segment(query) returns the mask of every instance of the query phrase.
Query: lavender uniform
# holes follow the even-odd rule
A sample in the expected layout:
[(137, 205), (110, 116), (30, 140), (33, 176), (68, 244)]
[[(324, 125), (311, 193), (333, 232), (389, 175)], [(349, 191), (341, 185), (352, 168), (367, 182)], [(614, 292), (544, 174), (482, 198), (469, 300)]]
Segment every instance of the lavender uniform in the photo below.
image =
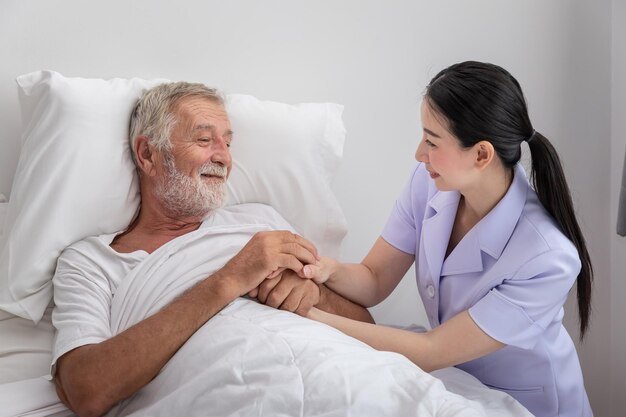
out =
[(394, 207), (381, 236), (384, 240), (401, 251), (415, 255), (417, 286), (432, 328), (467, 310), (478, 326), (488, 335), (506, 345), (498, 351), (457, 366), (492, 388), (507, 392), (538, 417), (551, 416), (569, 417), (592, 416), (574, 343), (562, 323), (564, 312), (563, 306), (581, 268), (577, 250), (540, 203), (520, 163), (515, 167), (513, 181), (507, 192), (494, 208), (467, 233), (449, 255), (445, 257), (460, 198), (458, 191), (439, 192), (423, 164), (418, 163)]

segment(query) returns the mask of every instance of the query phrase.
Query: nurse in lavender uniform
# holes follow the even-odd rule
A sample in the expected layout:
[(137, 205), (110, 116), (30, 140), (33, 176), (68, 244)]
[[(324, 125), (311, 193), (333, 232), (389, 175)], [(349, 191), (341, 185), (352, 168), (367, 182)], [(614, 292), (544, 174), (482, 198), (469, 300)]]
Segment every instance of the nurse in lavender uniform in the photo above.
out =
[[(432, 330), (421, 333), (359, 322), (313, 309), (308, 317), (327, 323), (379, 349), (401, 353), (427, 371), (452, 366), (465, 370), (490, 387), (507, 392), (537, 416), (592, 416), (574, 343), (562, 323), (565, 302), (571, 288), (576, 284), (581, 339), (588, 330), (593, 272), (585, 241), (575, 216), (572, 200), (557, 153), (547, 138), (535, 130), (530, 121), (524, 96), (516, 79), (500, 66), (478, 62), (464, 62), (445, 69), (435, 76), (427, 88), (421, 107), (423, 134), (415, 155), (418, 162), (396, 203), (381, 235), (360, 264), (347, 264), (325, 257), (304, 269), (306, 276), (365, 306), (375, 306), (390, 294), (414, 262), (417, 284)], [(530, 182), (519, 162), (524, 141), (529, 146), (532, 161)]]

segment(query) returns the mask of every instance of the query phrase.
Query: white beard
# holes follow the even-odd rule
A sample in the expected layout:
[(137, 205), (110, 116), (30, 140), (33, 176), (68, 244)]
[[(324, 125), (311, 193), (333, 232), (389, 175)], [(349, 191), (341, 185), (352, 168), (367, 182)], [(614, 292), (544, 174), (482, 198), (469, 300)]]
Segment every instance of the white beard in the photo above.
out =
[[(177, 217), (203, 217), (213, 210), (223, 206), (226, 192), (226, 182), (227, 168), (223, 165), (209, 162), (199, 168), (196, 176), (191, 177), (181, 172), (176, 168), (172, 153), (166, 152), (164, 156), (166, 171), (166, 179), (157, 185), (155, 192), (157, 196), (171, 214)], [(223, 176), (224, 180), (218, 183), (205, 181), (202, 174)]]

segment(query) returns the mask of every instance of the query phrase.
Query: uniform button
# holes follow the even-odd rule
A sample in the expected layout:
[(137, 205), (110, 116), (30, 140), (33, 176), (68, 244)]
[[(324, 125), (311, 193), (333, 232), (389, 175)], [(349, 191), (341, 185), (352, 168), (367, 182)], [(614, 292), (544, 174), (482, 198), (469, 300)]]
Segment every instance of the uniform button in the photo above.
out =
[(434, 298), (435, 293), (435, 289), (433, 285), (432, 284), (427, 286), (427, 294), (430, 299)]

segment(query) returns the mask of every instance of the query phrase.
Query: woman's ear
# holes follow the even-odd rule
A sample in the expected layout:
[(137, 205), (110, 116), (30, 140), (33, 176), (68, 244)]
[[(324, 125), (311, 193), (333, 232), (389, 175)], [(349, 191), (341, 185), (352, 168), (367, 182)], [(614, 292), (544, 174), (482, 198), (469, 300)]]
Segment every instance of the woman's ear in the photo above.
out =
[(154, 152), (154, 148), (150, 143), (148, 137), (142, 135), (137, 137), (134, 143), (134, 151), (137, 163), (137, 166), (140, 172), (149, 176), (154, 176), (156, 173), (155, 165), (155, 161), (156, 153)]
[(475, 163), (476, 167), (482, 170), (483, 169), (490, 165), (495, 156), (495, 149), (489, 141), (483, 140), (474, 145), (476, 153), (476, 158)]

